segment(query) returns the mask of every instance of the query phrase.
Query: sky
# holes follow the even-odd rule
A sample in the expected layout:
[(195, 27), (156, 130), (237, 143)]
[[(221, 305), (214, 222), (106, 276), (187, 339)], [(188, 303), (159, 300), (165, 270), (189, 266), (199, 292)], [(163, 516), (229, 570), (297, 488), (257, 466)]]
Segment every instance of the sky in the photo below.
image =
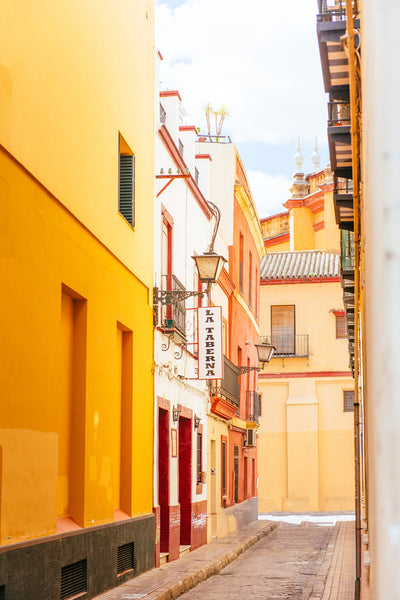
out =
[(156, 0), (156, 45), (163, 57), (160, 74), (160, 90), (179, 90), (187, 115), (187, 123), (207, 131), (204, 108), (208, 102), (216, 111), (225, 106), (228, 112), (221, 135), (228, 135), (236, 146), (243, 161), (260, 218), (285, 210), (282, 205), (290, 196), (289, 189), (293, 180), (296, 145), (299, 137), (304, 160), (303, 172), (312, 173), (311, 153), (317, 136), (322, 169), (328, 163), (329, 157), (326, 134), (327, 110), (316, 33), (317, 0)]

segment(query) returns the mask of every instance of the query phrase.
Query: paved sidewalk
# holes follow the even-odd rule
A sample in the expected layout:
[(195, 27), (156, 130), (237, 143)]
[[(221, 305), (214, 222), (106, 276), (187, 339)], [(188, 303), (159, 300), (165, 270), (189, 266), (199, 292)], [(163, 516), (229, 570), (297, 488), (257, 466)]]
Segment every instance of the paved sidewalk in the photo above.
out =
[(122, 585), (96, 597), (96, 600), (132, 600), (136, 599), (153, 600), (173, 600), (192, 588), (202, 581), (218, 573), (225, 567), (260, 539), (275, 529), (280, 524), (259, 520), (223, 538), (218, 539), (197, 549), (180, 559), (151, 570), (129, 581)]
[(354, 600), (355, 594), (355, 523), (351, 521), (343, 521), (336, 524), (323, 561), (318, 573), (316, 581), (314, 585), (310, 600)]

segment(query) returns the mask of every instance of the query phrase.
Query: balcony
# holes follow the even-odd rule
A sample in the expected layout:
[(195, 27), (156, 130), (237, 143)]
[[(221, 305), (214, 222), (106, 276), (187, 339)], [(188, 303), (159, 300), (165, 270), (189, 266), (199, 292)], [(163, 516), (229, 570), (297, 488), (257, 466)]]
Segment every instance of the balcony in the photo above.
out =
[(231, 143), (231, 141), (230, 136), (213, 135), (199, 134), (198, 137), (197, 141), (201, 142), (214, 143), (221, 143), (226, 144)]
[(246, 391), (246, 421), (259, 424), (259, 419), (261, 415), (261, 395), (254, 391)]
[(336, 221), (340, 229), (350, 231), (354, 231), (354, 219), (353, 196), (353, 181), (349, 179), (334, 177), (334, 194), (335, 213)]
[(352, 158), (351, 135), (350, 108), (349, 102), (341, 100), (335, 100), (331, 98), (328, 107), (328, 137), (331, 163), (332, 169), (337, 177), (344, 177), (351, 178), (352, 174)]
[(346, 12), (345, 8), (346, 4), (345, 0), (318, 0), (318, 9), (317, 22), (335, 22), (339, 21), (341, 22), (346, 20)]
[[(163, 333), (170, 335), (175, 343), (186, 343), (186, 313), (185, 300), (172, 304), (162, 305), (161, 322), (161, 329)], [(186, 291), (185, 287), (175, 275), (164, 275), (162, 278), (162, 289), (169, 291)]]
[(260, 343), (265, 343), (274, 345), (276, 348), (271, 360), (275, 358), (284, 357), (309, 357), (309, 334), (289, 334), (287, 335), (272, 335), (262, 336), (260, 339)]
[(238, 367), (225, 356), (224, 357), (224, 378), (221, 380), (213, 380), (210, 390), (211, 400), (211, 412), (217, 415), (229, 420), (236, 414), (239, 409), (240, 393), (240, 389), (238, 373)]

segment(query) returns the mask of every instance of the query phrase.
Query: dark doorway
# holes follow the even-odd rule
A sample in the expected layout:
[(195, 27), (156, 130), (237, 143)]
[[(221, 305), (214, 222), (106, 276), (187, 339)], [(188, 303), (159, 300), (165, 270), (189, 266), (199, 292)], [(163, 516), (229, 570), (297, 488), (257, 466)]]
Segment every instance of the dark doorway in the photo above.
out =
[(158, 494), (160, 509), (160, 552), (169, 552), (169, 414), (167, 410), (159, 408), (158, 441)]
[(238, 445), (234, 445), (234, 497), (235, 503), (239, 503), (239, 493), (238, 495), (239, 487), (239, 447)]
[(179, 450), (179, 492), (180, 514), (180, 545), (191, 545), (191, 493), (192, 483), (191, 479), (192, 461), (192, 433), (191, 420), (186, 418), (179, 418), (179, 440), (178, 444)]

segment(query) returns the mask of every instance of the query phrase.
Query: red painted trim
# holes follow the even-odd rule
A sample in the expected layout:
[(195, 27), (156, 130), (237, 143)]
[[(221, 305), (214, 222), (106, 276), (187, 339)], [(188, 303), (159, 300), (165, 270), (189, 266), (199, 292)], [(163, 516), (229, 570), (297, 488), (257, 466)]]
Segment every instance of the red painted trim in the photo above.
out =
[(324, 221), (320, 221), (322, 222), (315, 223), (313, 226), (315, 232), (322, 230), (325, 228), (325, 224)]
[(304, 199), (290, 199), (284, 204), (285, 208), (286, 208), (289, 210), (293, 208), (298, 208), (303, 207), (305, 206), (305, 202)]
[[(324, 200), (323, 196), (319, 197), (315, 198), (315, 197), (308, 199), (305, 200), (305, 206), (311, 210), (311, 212), (315, 214), (324, 210)], [(323, 193), (322, 191), (321, 194)]]
[(334, 310), (332, 311), (335, 316), (345, 316), (345, 310)]
[(160, 51), (158, 49), (157, 53), (161, 61), (162, 59), (163, 61), (163, 57)]
[(182, 101), (179, 92), (176, 90), (168, 90), (166, 91), (161, 91), (160, 93), (160, 97), (172, 97), (176, 96), (178, 97), (180, 101)]
[(163, 217), (171, 227), (174, 225), (174, 220), (172, 216), (168, 211), (162, 203), (161, 206), (161, 213)]
[(168, 411), (170, 411), (170, 401), (162, 397), (158, 396), (157, 397), (157, 405), (158, 407)]
[(325, 278), (312, 278), (288, 279), (266, 280), (261, 280), (259, 285), (279, 285), (284, 284), (282, 285), (293, 284), (301, 284), (324, 283), (336, 283), (341, 281), (340, 277), (327, 277)]
[(218, 280), (218, 284), (222, 289), (227, 296), (230, 297), (236, 287), (234, 282), (233, 280), (225, 268), (223, 268), (223, 269)]
[(260, 219), (260, 223), (268, 222), (269, 221), (285, 216), (289, 215), (289, 211), (285, 211), (285, 212), (278, 213), (271, 216)]
[(267, 238), (269, 239), (264, 240), (264, 247), (268, 247), (286, 242), (286, 241), (290, 241), (290, 233), (283, 233), (278, 235), (271, 238)]
[(212, 161), (212, 158), (210, 154), (196, 154), (195, 157), (195, 159), (210, 159), (208, 160)]
[(282, 372), (278, 373), (259, 373), (259, 379), (275, 379), (298, 378), (313, 378), (340, 377), (338, 378), (351, 377), (352, 379), (352, 371), (318, 371), (316, 372), (296, 372), (286, 373)]
[[(159, 131), (159, 134), (177, 168), (180, 168), (182, 172), (185, 172), (187, 165), (181, 156), (177, 147), (165, 125), (162, 126)], [(206, 216), (210, 220), (213, 215), (203, 195), (197, 185), (191, 174), (184, 178), (193, 195)]]
[(185, 132), (186, 131), (193, 131), (197, 136), (198, 132), (195, 126), (194, 125), (190, 125), (188, 126), (181, 126), (179, 127), (179, 131)]
[(181, 412), (180, 413), (181, 416), (188, 419), (192, 419), (193, 414), (193, 410), (186, 407), (178, 403), (177, 406), (178, 410), (179, 408)]

